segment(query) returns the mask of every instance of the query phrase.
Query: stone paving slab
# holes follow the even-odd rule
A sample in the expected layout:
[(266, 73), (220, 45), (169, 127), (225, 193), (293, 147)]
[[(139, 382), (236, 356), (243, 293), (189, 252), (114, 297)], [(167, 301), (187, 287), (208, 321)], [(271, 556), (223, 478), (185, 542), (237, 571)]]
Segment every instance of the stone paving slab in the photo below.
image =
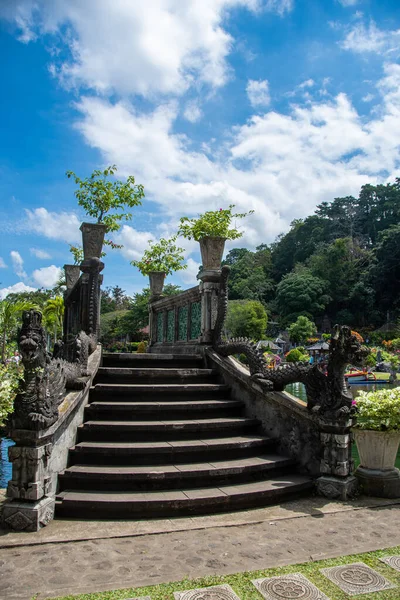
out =
[(264, 569), (392, 547), (400, 544), (400, 528), (393, 526), (400, 521), (400, 504), (372, 509), (368, 508), (323, 514), (317, 518), (315, 514), (304, 517), (220, 527), (180, 531), (149, 535), (42, 544), (35, 547), (28, 545), (0, 549), (0, 600), (30, 600), (36, 592), (39, 600), (61, 596), (144, 586), (206, 576), (221, 575)]
[(254, 580), (252, 582), (266, 600), (302, 599), (303, 600), (329, 600), (329, 598), (324, 594), (301, 573), (295, 573), (286, 575)]
[[(42, 544), (56, 542), (79, 541), (136, 536), (219, 527), (233, 526), (297, 518), (320, 517), (329, 514), (383, 506), (400, 505), (400, 500), (361, 497), (351, 502), (331, 501), (318, 497), (290, 501), (280, 504), (257, 509), (193, 517), (182, 517), (170, 519), (90, 521), (84, 520), (56, 519), (38, 532), (16, 532), (0, 529), (0, 548), (34, 544)], [(5, 496), (5, 490), (0, 490), (0, 505)]]
[(400, 555), (395, 555), (393, 556), (388, 556), (380, 558), (380, 560), (388, 565), (394, 569), (398, 571), (400, 571)]
[(396, 586), (364, 563), (360, 562), (328, 568), (320, 569), (321, 572), (344, 592), (350, 595), (357, 595), (382, 591), (388, 589), (394, 589)]
[(200, 588), (192, 590), (188, 590), (181, 592), (175, 592), (174, 595), (175, 600), (240, 600), (240, 599), (229, 585), (224, 584), (217, 586), (212, 586), (205, 588)]

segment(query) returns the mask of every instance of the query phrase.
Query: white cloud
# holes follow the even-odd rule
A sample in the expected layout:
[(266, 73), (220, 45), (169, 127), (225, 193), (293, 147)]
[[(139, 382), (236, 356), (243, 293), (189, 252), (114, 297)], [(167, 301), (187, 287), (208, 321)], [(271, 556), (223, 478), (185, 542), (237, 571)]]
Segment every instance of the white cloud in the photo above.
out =
[(268, 10), (281, 15), (292, 9), (293, 0), (200, 0), (154, 0), (150, 2), (140, 2), (128, 0), (101, 0), (91, 1), (71, 0), (67, 3), (60, 0), (15, 0), (0, 7), (0, 16), (14, 22), (21, 32), (20, 41), (28, 42), (39, 35), (47, 33), (60, 37), (69, 47), (71, 57), (70, 61), (58, 62), (53, 48), (54, 59), (51, 69), (66, 85), (90, 87), (100, 93), (115, 91), (125, 95), (138, 94), (150, 97), (157, 93), (179, 95), (190, 86), (199, 82), (215, 87), (222, 86), (230, 75), (226, 60), (234, 41), (224, 28), (224, 21), (228, 10), (238, 7), (244, 7), (251, 11)]
[(15, 293), (27, 292), (32, 291), (36, 291), (36, 288), (26, 285), (22, 282), (19, 282), (11, 286), (7, 287), (5, 287), (0, 289), (0, 300), (2, 300), (6, 298), (8, 294)]
[(115, 235), (115, 242), (123, 245), (121, 252), (124, 257), (130, 260), (140, 260), (144, 251), (148, 246), (149, 241), (155, 241), (155, 237), (153, 233), (142, 231), (138, 231), (127, 225), (123, 225), (121, 231)]
[(24, 266), (24, 262), (19, 252), (17, 251), (11, 251), (10, 254), (11, 259), (13, 267), (13, 269), (16, 275), (23, 279), (24, 279), (28, 276), (27, 275), (23, 267)]
[(0, 259), (0, 268), (8, 268), (3, 258), (1, 256)]
[(349, 7), (354, 6), (359, 3), (360, 0), (337, 0), (345, 7)]
[(73, 243), (77, 242), (81, 240), (81, 235), (79, 230), (80, 222), (75, 214), (62, 212), (60, 213), (50, 212), (43, 207), (31, 210), (26, 209), (27, 220), (27, 224), (30, 230), (38, 234), (46, 237), (52, 239)]
[(200, 263), (196, 262), (192, 258), (188, 258), (186, 262), (187, 268), (179, 272), (179, 276), (184, 283), (188, 285), (196, 285), (198, 282), (197, 277), (196, 277), (199, 271)]
[(184, 117), (189, 121), (193, 123), (197, 122), (201, 119), (202, 115), (202, 112), (198, 103), (196, 100), (192, 100), (187, 103), (184, 112)]
[(270, 104), (270, 100), (269, 85), (268, 80), (263, 80), (259, 81), (255, 80), (248, 80), (246, 90), (250, 103), (254, 107), (262, 106), (266, 107)]
[(372, 93), (367, 93), (362, 99), (362, 101), (367, 103), (372, 101), (375, 97)]
[(36, 248), (30, 248), (30, 253), (34, 256), (39, 259), (50, 259), (51, 257), (51, 255), (47, 252), (43, 250)]
[(396, 30), (380, 30), (372, 20), (367, 27), (362, 21), (355, 24), (353, 28), (349, 30), (344, 40), (339, 43), (343, 49), (352, 51), (356, 53), (376, 53), (393, 58), (400, 55), (400, 29)]
[(40, 287), (46, 288), (50, 288), (55, 285), (62, 274), (62, 269), (53, 265), (34, 270), (31, 277), (35, 283)]
[[(380, 104), (375, 104), (375, 111), (370, 117), (360, 116), (345, 94), (319, 102), (314, 101), (292, 106), (288, 114), (269, 111), (262, 115), (254, 115), (246, 124), (233, 128), (219, 144), (218, 153), (196, 152), (187, 137), (174, 133), (174, 123), (178, 113), (176, 105), (172, 103), (161, 105), (152, 113), (140, 114), (124, 102), (113, 104), (98, 98), (83, 98), (77, 108), (83, 113), (79, 127), (88, 144), (100, 150), (106, 161), (118, 164), (122, 175), (134, 174), (138, 182), (145, 182), (146, 196), (160, 205), (160, 215), (167, 221), (176, 222), (179, 216), (196, 214), (233, 203), (239, 212), (255, 209), (255, 214), (245, 220), (242, 243), (252, 247), (263, 242), (271, 242), (275, 236), (286, 229), (292, 220), (310, 214), (318, 203), (339, 196), (357, 193), (365, 182), (383, 182), (394, 179), (400, 166), (400, 151), (397, 133), (400, 129), (400, 65), (386, 65), (384, 78), (378, 83), (376, 91), (380, 96)], [(127, 228), (131, 242), (126, 244), (129, 258), (136, 258), (150, 237), (148, 233), (142, 234), (142, 243), (134, 229)]]

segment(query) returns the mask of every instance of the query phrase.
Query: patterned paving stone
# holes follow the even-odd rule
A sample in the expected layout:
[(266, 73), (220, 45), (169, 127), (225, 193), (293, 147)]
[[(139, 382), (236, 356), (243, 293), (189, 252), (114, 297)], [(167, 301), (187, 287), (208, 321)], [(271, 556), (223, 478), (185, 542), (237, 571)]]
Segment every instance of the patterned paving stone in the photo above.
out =
[(229, 585), (224, 584), (219, 586), (212, 586), (207, 588), (203, 588), (174, 593), (175, 600), (240, 600), (233, 590)]
[(354, 595), (375, 592), (397, 587), (387, 580), (381, 575), (363, 563), (359, 562), (341, 566), (321, 569), (320, 570), (325, 576), (338, 586), (341, 590), (350, 595)]
[(254, 580), (252, 582), (266, 600), (330, 600), (322, 592), (305, 577), (298, 573)]
[(398, 571), (400, 571), (400, 555), (392, 555), (394, 556), (389, 556), (380, 558), (380, 560), (388, 565)]

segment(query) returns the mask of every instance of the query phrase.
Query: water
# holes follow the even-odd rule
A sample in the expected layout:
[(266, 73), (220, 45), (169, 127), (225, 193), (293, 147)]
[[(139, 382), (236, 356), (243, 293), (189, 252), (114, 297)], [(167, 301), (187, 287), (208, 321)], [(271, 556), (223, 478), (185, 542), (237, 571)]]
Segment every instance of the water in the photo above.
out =
[[(356, 398), (359, 392), (359, 391), (363, 390), (368, 392), (375, 391), (382, 389), (389, 389), (397, 386), (400, 384), (368, 384), (364, 385), (360, 384), (354, 385), (349, 386), (349, 389), (352, 394), (353, 398)], [(306, 402), (307, 398), (304, 384), (297, 382), (287, 385), (285, 388), (285, 390), (294, 396)]]
[(1, 451), (0, 462), (0, 488), (6, 488), (8, 482), (11, 478), (12, 473), (12, 469), (11, 464), (8, 459), (8, 447), (9, 447), (15, 444), (12, 440), (5, 437), (0, 437), (0, 447)]

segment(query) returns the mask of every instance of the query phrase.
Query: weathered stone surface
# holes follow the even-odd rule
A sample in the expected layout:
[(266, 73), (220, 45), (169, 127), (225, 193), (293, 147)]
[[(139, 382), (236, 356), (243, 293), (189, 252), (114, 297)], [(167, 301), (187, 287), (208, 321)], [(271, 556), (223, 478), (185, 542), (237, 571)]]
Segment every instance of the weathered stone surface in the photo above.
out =
[(18, 531), (37, 531), (42, 527), (46, 525), (53, 519), (54, 515), (55, 499), (51, 497), (45, 497), (35, 503), (12, 501), (7, 503), (3, 506), (2, 517), (3, 526)]
[(395, 555), (393, 556), (389, 556), (380, 558), (380, 560), (388, 565), (394, 569), (398, 571), (400, 571), (400, 555)]
[(400, 471), (396, 468), (386, 470), (370, 469), (360, 466), (355, 470), (355, 475), (360, 485), (360, 487), (363, 493), (369, 496), (388, 498), (400, 498)]
[(322, 592), (305, 577), (299, 573), (285, 575), (268, 578), (264, 578), (251, 581), (266, 600), (316, 600), (330, 600)]
[(356, 595), (381, 591), (397, 587), (387, 580), (381, 575), (363, 563), (361, 562), (329, 568), (319, 569), (323, 574), (340, 588), (341, 590), (350, 595)]
[(175, 592), (174, 594), (175, 600), (239, 600), (238, 596), (235, 593), (232, 588), (228, 585), (222, 585), (218, 586), (213, 586), (206, 588), (200, 588), (192, 590), (181, 592)]
[(44, 444), (46, 445), (35, 447), (12, 446), (8, 448), (9, 459), (12, 464), (12, 479), (8, 484), (7, 494), (8, 498), (17, 498), (23, 500), (38, 500), (48, 494), (50, 479), (47, 473), (48, 460), (52, 449), (52, 444)]
[(341, 478), (332, 476), (325, 476), (325, 475), (317, 479), (316, 484), (316, 492), (320, 495), (330, 499), (347, 500), (353, 498), (357, 492), (358, 482), (354, 476), (349, 476), (345, 478)]

